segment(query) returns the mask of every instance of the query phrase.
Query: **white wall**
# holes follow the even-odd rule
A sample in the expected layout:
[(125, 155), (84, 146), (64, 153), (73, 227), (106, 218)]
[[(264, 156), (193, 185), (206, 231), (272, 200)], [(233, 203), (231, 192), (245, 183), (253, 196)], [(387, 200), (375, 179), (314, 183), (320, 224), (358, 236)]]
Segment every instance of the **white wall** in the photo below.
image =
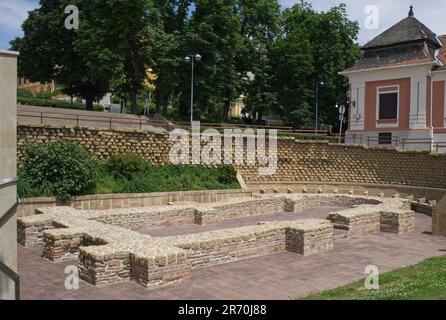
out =
[[(8, 178), (16, 176), (16, 113), (17, 105), (16, 101), (17, 83), (17, 57), (16, 53), (0, 51), (0, 110), (1, 114), (0, 119), (0, 179)], [(14, 218), (0, 229), (0, 260), (16, 272), (17, 269), (17, 232), (16, 219)], [(16, 186), (10, 186), (0, 190), (0, 217), (16, 202)], [(14, 284), (6, 277), (0, 273), (0, 299), (14, 299)]]

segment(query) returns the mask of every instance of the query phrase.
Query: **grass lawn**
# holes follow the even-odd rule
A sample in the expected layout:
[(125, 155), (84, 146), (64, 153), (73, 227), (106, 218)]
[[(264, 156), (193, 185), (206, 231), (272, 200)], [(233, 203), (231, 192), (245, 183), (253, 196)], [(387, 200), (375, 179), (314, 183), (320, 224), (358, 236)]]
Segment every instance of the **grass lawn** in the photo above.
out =
[(359, 281), (339, 288), (310, 296), (302, 299), (307, 300), (446, 300), (446, 256), (431, 258), (416, 265), (400, 269), (384, 274), (380, 275), (380, 290), (366, 290), (364, 284), (364, 280)]
[[(212, 190), (241, 189), (236, 177), (236, 170), (229, 166), (222, 166), (214, 168), (208, 168), (199, 165), (195, 166), (177, 166), (173, 165), (159, 166), (148, 166), (134, 177), (130, 179), (120, 178), (117, 177), (107, 170), (105, 164), (99, 164), (96, 170), (96, 183), (86, 190), (81, 195), (132, 193), (166, 192), (183, 191)], [(50, 189), (32, 185), (27, 178), (22, 176), (18, 184), (18, 194), (21, 199), (39, 197), (51, 197), (56, 195)]]

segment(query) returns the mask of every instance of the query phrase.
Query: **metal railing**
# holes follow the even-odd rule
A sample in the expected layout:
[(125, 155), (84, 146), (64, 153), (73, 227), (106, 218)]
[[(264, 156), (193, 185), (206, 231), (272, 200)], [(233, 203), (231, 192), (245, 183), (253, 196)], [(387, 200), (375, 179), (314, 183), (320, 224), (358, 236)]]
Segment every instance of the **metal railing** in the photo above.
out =
[[(393, 137), (389, 139), (368, 136), (364, 137), (361, 135), (351, 135), (346, 137), (346, 144), (359, 144), (363, 145), (387, 148), (391, 147), (398, 148), (405, 150), (409, 149), (407, 150), (414, 149), (410, 147), (419, 146), (425, 146), (425, 148), (418, 148), (420, 149), (429, 150), (438, 153), (446, 148), (446, 142), (434, 142), (434, 139), (430, 138), (415, 138), (411, 139), (405, 138)], [(379, 143), (384, 142), (386, 143)]]
[(113, 125), (137, 126), (140, 129), (148, 125), (158, 127), (168, 128), (170, 127), (165, 121), (157, 120), (153, 120), (141, 118), (137, 119), (125, 118), (119, 116), (103, 115), (105, 116), (73, 114), (43, 111), (23, 110), (18, 110), (17, 115), (18, 119), (25, 118), (37, 119), (41, 125), (45, 125), (45, 120), (56, 120), (70, 123), (78, 127), (82, 122), (87, 123), (95, 123), (104, 124), (103, 128), (113, 128)]
[[(0, 271), (13, 281), (15, 286), (15, 299), (20, 301), (20, 276), (14, 271), (1, 261), (0, 262)], [(8, 223), (15, 214), (18, 206), (18, 200), (4, 215), (0, 217), (0, 229), (7, 223)], [(4, 188), (17, 183), (19, 179), (17, 176), (12, 178), (4, 179), (0, 180), (0, 189)]]
[[(48, 124), (46, 120), (54, 120), (69, 124), (78, 127), (81, 123), (105, 124), (101, 127), (111, 129), (119, 125), (123, 126), (134, 127), (141, 129), (145, 126), (161, 127), (168, 130), (177, 128), (188, 129), (192, 128), (190, 122), (171, 121), (146, 119), (142, 117), (138, 119), (126, 118), (115, 114), (115, 116), (104, 114), (104, 116), (96, 115), (89, 115), (75, 114), (47, 111), (22, 110), (18, 110), (17, 115), (18, 119), (36, 119), (42, 125)], [(274, 126), (254, 125), (242, 124), (220, 123), (200, 123), (200, 127), (203, 129), (263, 129), (276, 130), (280, 132), (296, 134), (312, 135), (316, 134), (314, 130), (305, 130), (295, 129), (289, 126)], [(320, 130), (318, 135), (330, 135), (329, 130)], [(27, 121), (21, 120), (22, 124)]]

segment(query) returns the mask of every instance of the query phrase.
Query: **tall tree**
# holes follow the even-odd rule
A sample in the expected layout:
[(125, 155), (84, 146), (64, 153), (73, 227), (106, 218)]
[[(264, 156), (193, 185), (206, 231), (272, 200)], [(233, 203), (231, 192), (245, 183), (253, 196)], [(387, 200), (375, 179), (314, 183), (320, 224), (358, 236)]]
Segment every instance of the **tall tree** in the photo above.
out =
[(31, 11), (28, 18), (23, 25), (24, 37), (11, 42), (13, 48), (20, 51), (19, 64), (19, 73), (32, 81), (39, 82), (48, 82), (53, 80), (62, 85), (64, 93), (81, 97), (86, 100), (86, 106), (88, 110), (93, 110), (93, 101), (103, 96), (110, 88), (111, 77), (97, 74), (95, 70), (86, 65), (82, 56), (75, 49), (74, 45), (79, 37), (75, 30), (66, 30), (65, 25), (66, 14), (64, 12), (66, 6), (73, 4), (73, 0), (41, 0), (39, 8)]
[[(195, 10), (192, 15), (189, 29), (186, 37), (184, 54), (200, 53), (204, 60), (196, 66), (197, 91), (196, 100), (198, 108), (208, 119), (221, 120), (223, 114), (221, 107), (227, 108), (234, 99), (238, 97), (240, 90), (240, 76), (235, 67), (237, 54), (240, 49), (241, 40), (240, 29), (240, 20), (236, 13), (236, 0), (197, 0)], [(183, 93), (188, 92), (187, 87), (187, 75), (183, 79)], [(183, 113), (188, 112), (184, 108), (187, 104), (186, 94), (183, 94)]]
[(241, 27), (240, 32), (242, 36), (242, 45), (237, 58), (237, 68), (242, 77), (242, 92), (245, 97), (245, 101), (246, 109), (257, 114), (260, 121), (263, 114), (268, 113), (277, 109), (277, 96), (273, 89), (271, 75), (273, 74), (272, 55), (272, 50), (279, 35), (280, 28), (279, 24), (280, 18), (280, 6), (277, 0), (239, 0), (237, 5), (238, 9), (238, 14), (241, 21)]
[[(100, 64), (104, 62), (106, 66), (114, 66), (110, 73), (113, 75), (113, 79), (117, 80), (120, 88), (129, 92), (131, 109), (132, 113), (137, 114), (137, 101), (138, 91), (142, 89), (148, 70), (152, 63), (151, 56), (154, 36), (159, 22), (152, 0), (77, 0), (81, 2), (83, 18), (81, 22), (79, 32), (80, 36), (76, 44), (77, 50), (82, 53), (87, 65), (96, 67), (103, 70)], [(100, 76), (104, 76), (101, 71)]]
[(182, 63), (184, 58), (182, 48), (189, 18), (189, 10), (193, 0), (155, 0), (154, 4), (159, 12), (161, 22), (161, 26), (155, 36), (153, 55), (154, 63), (153, 69), (157, 76), (155, 82), (156, 89), (155, 91), (156, 97), (157, 113), (163, 112), (166, 115), (170, 98), (179, 84), (179, 80), (177, 72)]
[(320, 120), (329, 123), (336, 123), (337, 114), (333, 108), (336, 102), (341, 102), (345, 100), (345, 94), (347, 90), (347, 80), (337, 73), (352, 65), (359, 56), (360, 52), (359, 47), (356, 43), (357, 36), (359, 29), (358, 23), (350, 21), (344, 4), (334, 7), (329, 12), (316, 12), (310, 4), (303, 1), (284, 11), (282, 24), (283, 36), (277, 43), (276, 50), (276, 59), (279, 63), (276, 69), (276, 89), (279, 95), (284, 115), (298, 126), (304, 126), (313, 121), (315, 113), (315, 88), (318, 83), (324, 83), (319, 92), (320, 110)]

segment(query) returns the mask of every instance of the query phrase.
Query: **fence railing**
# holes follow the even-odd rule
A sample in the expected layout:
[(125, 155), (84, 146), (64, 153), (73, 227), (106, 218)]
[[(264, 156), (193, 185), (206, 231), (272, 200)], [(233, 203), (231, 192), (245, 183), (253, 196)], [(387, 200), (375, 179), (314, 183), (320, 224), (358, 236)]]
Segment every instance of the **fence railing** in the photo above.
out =
[[(90, 115), (63, 113), (57, 112), (26, 110), (18, 110), (17, 115), (19, 122), (25, 122), (25, 119), (33, 119), (42, 125), (49, 124), (48, 122), (52, 120), (60, 123), (73, 125), (78, 127), (82, 124), (97, 126), (110, 129), (118, 127), (125, 127), (142, 129), (146, 126), (160, 127), (169, 130), (177, 128), (190, 130), (191, 126), (190, 122), (168, 121), (147, 119), (143, 117), (136, 119), (126, 118), (116, 115), (115, 116), (106, 114), (102, 115)], [(243, 129), (241, 130), (252, 129), (256, 130), (263, 129), (276, 130), (280, 132), (296, 134), (314, 135), (316, 130), (305, 130), (295, 129), (289, 126), (270, 126), (242, 124), (220, 123), (200, 123), (200, 128), (205, 129)], [(319, 130), (317, 134), (326, 136), (331, 134), (328, 130)]]
[(346, 136), (346, 144), (358, 144), (370, 146), (387, 148), (391, 147), (400, 148), (404, 150), (417, 148), (418, 149), (431, 150), (429, 151), (439, 153), (445, 151), (446, 151), (446, 142), (434, 142), (434, 139), (430, 138), (414, 138), (410, 139), (406, 138), (393, 137), (390, 139), (376, 137), (350, 136)]
[(42, 125), (47, 124), (45, 120), (55, 120), (60, 122), (69, 123), (78, 127), (81, 123), (92, 124), (92, 123), (102, 125), (103, 123), (103, 128), (113, 128), (114, 125), (121, 125), (143, 129), (144, 126), (151, 126), (167, 128), (170, 126), (165, 121), (159, 120), (154, 120), (142, 118), (137, 119), (125, 118), (117, 116), (105, 115), (104, 116), (75, 114), (52, 112), (45, 111), (45, 112), (29, 110), (18, 110), (17, 115), (18, 119), (28, 118), (35, 119)]
[[(14, 271), (1, 261), (0, 262), (0, 272), (2, 273), (12, 281), (14, 282), (15, 288), (15, 299), (20, 301), (20, 276)], [(0, 218), (0, 229), (14, 217), (18, 206), (18, 200), (7, 212), (5, 212)], [(18, 182), (18, 176), (13, 178), (5, 179), (0, 180), (0, 189), (2, 189)]]

